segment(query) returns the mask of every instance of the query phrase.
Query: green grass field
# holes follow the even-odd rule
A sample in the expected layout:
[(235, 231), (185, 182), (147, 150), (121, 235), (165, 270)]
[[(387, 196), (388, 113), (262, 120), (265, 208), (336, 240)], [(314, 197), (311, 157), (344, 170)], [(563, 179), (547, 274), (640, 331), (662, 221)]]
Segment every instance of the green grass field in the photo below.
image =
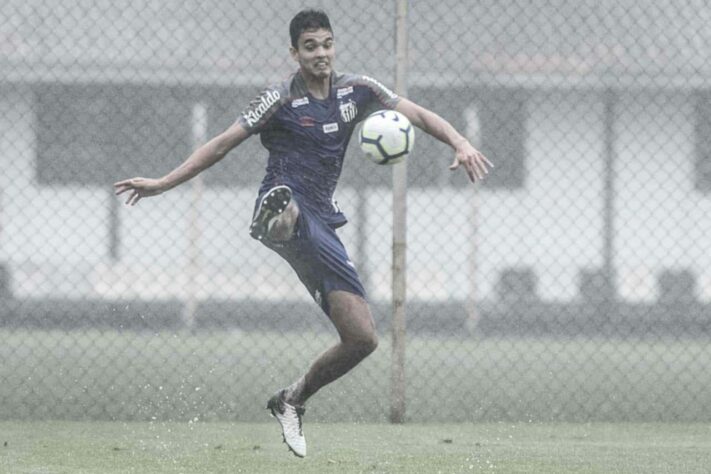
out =
[(666, 339), (635, 340), (516, 338), (407, 338), (407, 424), (397, 426), (386, 424), (389, 406), (390, 343), (385, 335), (379, 350), (352, 373), (318, 393), (310, 402), (305, 423), (310, 455), (305, 461), (293, 457), (282, 443), (277, 423), (269, 420), (264, 403), (273, 390), (297, 377), (314, 357), (335, 340), (332, 334), (239, 332), (153, 333), (107, 330), (72, 331), (0, 330), (0, 473), (86, 473), (351, 472), (652, 473), (709, 473), (711, 464), (711, 346), (706, 341)]
[(708, 473), (711, 465), (711, 424), (511, 424), (419, 424), (394, 426), (386, 424), (305, 424), (310, 453), (306, 459), (295, 458), (281, 442), (276, 423), (222, 423), (0, 422), (0, 473), (64, 473), (259, 473), (451, 473), (482, 472), (542, 474), (563, 473), (674, 473)]
[[(299, 377), (313, 358), (336, 340), (331, 334), (231, 332), (206, 332), (194, 334), (152, 333), (89, 330), (77, 331), (0, 330), (0, 420), (37, 420), (184, 421), (188, 420), (258, 422), (264, 419), (264, 404), (273, 391)], [(407, 420), (412, 422), (561, 421), (615, 421), (711, 422), (711, 344), (704, 340), (642, 340), (498, 338), (484, 339), (447, 339), (407, 337)], [(350, 374), (315, 395), (309, 411), (311, 422), (387, 422), (389, 410), (391, 348), (386, 333), (378, 350)]]

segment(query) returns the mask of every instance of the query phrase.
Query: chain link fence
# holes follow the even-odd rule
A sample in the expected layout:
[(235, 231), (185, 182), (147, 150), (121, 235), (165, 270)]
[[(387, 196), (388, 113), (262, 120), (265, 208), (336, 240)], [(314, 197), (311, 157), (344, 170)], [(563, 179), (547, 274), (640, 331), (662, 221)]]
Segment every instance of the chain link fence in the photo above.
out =
[[(711, 63), (711, 6), (699, 1), (413, 1), (408, 2), (408, 97), (448, 119), (497, 165), (483, 184), (469, 185), (464, 174), (448, 171), (453, 151), (420, 131), (408, 165), (406, 419), (414, 421), (545, 420), (710, 420), (711, 350)], [(288, 55), (288, 20), (304, 6), (325, 8), (335, 29), (337, 71), (365, 73), (392, 87), (395, 81), (395, 3), (364, 0), (348, 2), (142, 1), (137, 2), (5, 0), (0, 10), (0, 419), (262, 420), (265, 398), (306, 371), (311, 360), (336, 340), (336, 333), (285, 262), (249, 237), (248, 230), (256, 190), (266, 164), (266, 152), (254, 137), (194, 181), (128, 209), (113, 195), (112, 182), (136, 175), (159, 177), (181, 163), (194, 147), (228, 127), (262, 87), (283, 80), (297, 66)], [(385, 421), (390, 406), (392, 169), (368, 163), (351, 145), (335, 198), (351, 222), (339, 232), (366, 286), (381, 336), (381, 347), (350, 375), (319, 392), (310, 403), (309, 419)]]

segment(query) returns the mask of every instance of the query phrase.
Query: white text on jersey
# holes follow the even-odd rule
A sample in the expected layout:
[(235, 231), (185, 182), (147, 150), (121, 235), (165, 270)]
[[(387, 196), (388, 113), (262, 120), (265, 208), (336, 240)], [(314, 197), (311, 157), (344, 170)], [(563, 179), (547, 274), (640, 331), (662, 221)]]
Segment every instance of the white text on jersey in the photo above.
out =
[(300, 106), (307, 105), (309, 104), (309, 100), (307, 96), (302, 98), (293, 100), (291, 104), (292, 108), (296, 108)]
[(353, 93), (353, 88), (354, 87), (350, 86), (349, 87), (337, 89), (337, 98), (339, 99), (345, 96)]
[(249, 126), (253, 126), (260, 120), (270, 107), (276, 103), (281, 98), (279, 91), (268, 91), (260, 97), (260, 101), (258, 105), (243, 116)]

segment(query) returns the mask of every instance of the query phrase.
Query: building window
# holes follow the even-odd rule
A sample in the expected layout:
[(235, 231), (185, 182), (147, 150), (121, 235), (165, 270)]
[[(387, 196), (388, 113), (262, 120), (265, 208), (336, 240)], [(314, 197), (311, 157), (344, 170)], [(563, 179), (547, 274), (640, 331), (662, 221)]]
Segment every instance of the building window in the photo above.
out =
[[(256, 88), (184, 87), (108, 84), (42, 84), (35, 88), (37, 120), (37, 172), (39, 183), (47, 185), (109, 185), (119, 179), (138, 175), (156, 177), (164, 175), (182, 162), (193, 149), (191, 124), (192, 108), (196, 102), (205, 103), (208, 114), (208, 139), (231, 125), (255, 93)], [(413, 91), (414, 100), (446, 117), (458, 130), (469, 135), (472, 115), (478, 118), (479, 149), (497, 166), (484, 182), (487, 187), (513, 189), (523, 186), (525, 175), (525, 94), (517, 90), (505, 89), (486, 90), (421, 88)], [(421, 187), (468, 186), (465, 173), (451, 173), (447, 169), (453, 154), (449, 147), (429, 137), (419, 137), (413, 155), (424, 158), (411, 160), (408, 171), (409, 185)], [(267, 154), (258, 140), (254, 138), (241, 145), (233, 158), (229, 158), (204, 173), (206, 184), (213, 186), (251, 185), (259, 182), (264, 172)], [(341, 185), (358, 187), (389, 186), (392, 180), (389, 166), (366, 170), (355, 139), (349, 148)]]
[[(524, 185), (526, 174), (525, 168), (527, 111), (526, 106), (528, 95), (524, 90), (507, 88), (480, 88), (466, 87), (456, 88), (412, 87), (408, 95), (413, 101), (441, 115), (463, 134), (495, 164), (495, 170), (486, 177), (482, 184), (490, 188), (516, 189)], [(453, 173), (447, 169), (454, 156), (451, 148), (418, 130), (413, 154), (414, 158), (408, 162), (408, 181), (410, 186), (423, 187), (441, 187), (445, 186), (466, 187), (470, 185), (467, 175), (460, 171)], [(391, 181), (390, 174), (386, 175), (387, 183)]]
[(482, 183), (486, 186), (492, 188), (517, 189), (523, 187), (526, 175), (525, 161), (526, 123), (526, 95), (523, 91), (503, 89), (481, 91), (475, 103), (476, 113), (479, 123), (479, 130), (478, 134), (480, 141), (479, 149), (495, 166), (494, 172), (490, 173)]
[(176, 89), (140, 86), (95, 85), (74, 84), (53, 84), (39, 86), (36, 90), (37, 132), (38, 142), (37, 157), (39, 182), (45, 184), (65, 184), (106, 185), (127, 176), (159, 176), (170, 170), (186, 157), (191, 145), (190, 123), (191, 105)]
[[(37, 172), (39, 183), (65, 185), (74, 184), (107, 186), (119, 179), (134, 176), (160, 177), (172, 170), (188, 157), (194, 146), (191, 120), (194, 105), (199, 102), (207, 108), (207, 139), (212, 138), (234, 123), (240, 112), (258, 90), (254, 87), (236, 88), (212, 87), (179, 87), (105, 84), (44, 84), (35, 88), (37, 119)], [(267, 154), (257, 139), (252, 138), (240, 146), (237, 152), (203, 174), (206, 183), (211, 186), (253, 185), (262, 179)]]

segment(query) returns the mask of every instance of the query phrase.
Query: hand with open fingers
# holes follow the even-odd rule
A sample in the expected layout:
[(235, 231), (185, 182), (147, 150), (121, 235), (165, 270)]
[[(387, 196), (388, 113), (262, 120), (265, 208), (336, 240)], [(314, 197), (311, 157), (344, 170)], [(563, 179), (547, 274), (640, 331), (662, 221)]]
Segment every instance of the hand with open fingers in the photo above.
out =
[(479, 151), (471, 145), (468, 141), (464, 140), (462, 144), (456, 148), (455, 156), (454, 160), (448, 169), (453, 170), (463, 166), (471, 182), (475, 182), (478, 180), (483, 180), (485, 175), (488, 174), (488, 170), (494, 167), (492, 163)]
[(138, 203), (141, 198), (158, 195), (164, 192), (164, 187), (161, 181), (157, 179), (139, 177), (135, 177), (114, 183), (115, 194), (119, 195), (129, 191), (128, 197), (125, 203), (132, 206)]

